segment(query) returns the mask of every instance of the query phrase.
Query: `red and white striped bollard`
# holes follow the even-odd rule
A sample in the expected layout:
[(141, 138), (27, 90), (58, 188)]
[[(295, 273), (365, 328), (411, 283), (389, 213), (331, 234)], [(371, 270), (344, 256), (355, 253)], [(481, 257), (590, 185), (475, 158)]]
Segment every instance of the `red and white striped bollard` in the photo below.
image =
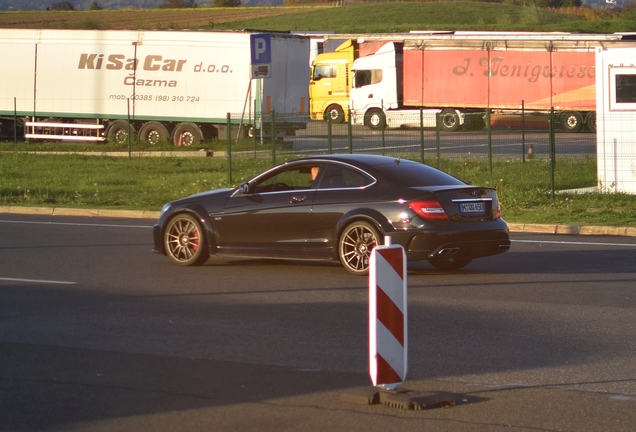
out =
[(372, 383), (387, 390), (393, 390), (405, 381), (407, 370), (407, 269), (405, 252), (401, 245), (391, 245), (390, 237), (386, 236), (385, 245), (376, 247), (371, 253), (369, 277), (369, 371)]

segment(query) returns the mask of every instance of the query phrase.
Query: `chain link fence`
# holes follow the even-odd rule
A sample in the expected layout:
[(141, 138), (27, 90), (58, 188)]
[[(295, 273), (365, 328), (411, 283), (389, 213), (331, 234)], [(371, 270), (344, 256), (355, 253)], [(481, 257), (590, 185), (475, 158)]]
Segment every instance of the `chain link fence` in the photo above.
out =
[[(352, 125), (348, 122), (334, 123), (330, 121), (312, 121), (304, 116), (279, 114), (270, 115), (262, 121), (262, 129), (252, 136), (253, 148), (260, 156), (268, 152), (274, 157), (284, 158), (333, 153), (370, 153), (406, 157), (430, 164), (442, 159), (464, 159), (468, 157), (483, 160), (525, 160), (558, 156), (564, 158), (577, 158), (596, 156), (596, 132), (585, 129), (575, 133), (561, 131), (559, 115), (553, 114), (499, 114), (477, 113), (471, 114), (462, 119), (457, 131), (448, 131), (439, 115), (436, 127), (417, 126), (419, 122), (417, 111), (405, 123), (415, 126), (397, 128), (370, 128), (366, 126)], [(254, 152), (246, 151), (246, 140), (230, 136), (231, 144), (229, 149), (234, 155), (244, 157), (255, 156)], [(298, 129), (289, 127), (290, 124), (301, 125)], [(230, 114), (228, 118), (238, 118)]]
[[(307, 117), (291, 116), (275, 113), (262, 120), (262, 128), (248, 139), (229, 138), (226, 154), (230, 162), (228, 171), (231, 177), (232, 165), (245, 158), (267, 158), (273, 164), (304, 156), (341, 153), (363, 153), (378, 154), (415, 160), (443, 169), (448, 170), (445, 162), (451, 161), (478, 164), (495, 174), (500, 164), (518, 164), (518, 176), (542, 175), (546, 185), (552, 189), (567, 188), (570, 184), (554, 185), (554, 174), (558, 168), (558, 160), (572, 163), (595, 160), (597, 150), (595, 125), (583, 125), (575, 132), (561, 124), (566, 120), (561, 113), (524, 113), (504, 114), (483, 112), (471, 114), (459, 119), (460, 124), (449, 126), (441, 115), (437, 115), (432, 127), (423, 126), (432, 122), (426, 121), (422, 112), (416, 111), (400, 123), (410, 125), (398, 128), (385, 128), (383, 120), (375, 127), (352, 125), (348, 119), (341, 123), (329, 121), (311, 121)], [(286, 128), (281, 125), (293, 123), (304, 126), (298, 129)], [(546, 164), (549, 169), (546, 177)]]
[[(517, 113), (477, 112), (448, 117), (448, 113), (438, 113), (431, 119), (429, 113), (415, 111), (396, 120), (382, 117), (364, 125), (352, 124), (350, 115), (342, 122), (310, 120), (308, 115), (288, 114), (273, 112), (259, 117), (228, 113), (225, 121), (217, 122), (213, 129), (209, 123), (188, 123), (190, 136), (201, 133), (203, 149), (216, 157), (227, 158), (227, 180), (230, 185), (244, 180), (233, 175), (239, 170), (246, 176), (245, 166), (253, 167), (247, 174), (255, 174), (268, 167), (285, 161), (304, 156), (343, 153), (369, 153), (416, 160), (441, 169), (464, 180), (468, 169), (476, 167), (494, 176), (505, 167), (509, 178), (512, 166), (516, 178), (533, 178), (552, 191), (586, 187), (611, 191), (618, 184), (610, 178), (597, 179), (594, 165), (599, 164), (598, 170), (636, 172), (635, 145), (607, 153), (607, 146), (618, 145), (610, 142), (604, 147), (597, 145), (596, 123), (577, 118), (575, 113), (532, 113), (521, 111)], [(620, 142), (633, 142), (635, 117), (623, 115), (617, 127), (626, 130), (628, 136)], [(559, 169), (567, 165), (569, 170), (577, 170), (577, 164), (585, 165), (586, 171), (593, 173), (582, 181), (564, 172), (559, 175)], [(11, 119), (4, 119), (0, 125), (5, 139), (10, 140), (15, 132)], [(167, 124), (165, 132), (168, 140), (175, 142), (174, 136), (183, 124)], [(143, 121), (136, 120), (139, 130), (144, 130)], [(396, 123), (404, 125), (400, 127), (384, 127)], [(597, 147), (604, 149), (597, 159)], [(176, 150), (187, 150), (187, 145), (181, 148), (172, 147)], [(133, 139), (144, 141), (140, 134)], [(152, 152), (151, 142), (146, 148)]]

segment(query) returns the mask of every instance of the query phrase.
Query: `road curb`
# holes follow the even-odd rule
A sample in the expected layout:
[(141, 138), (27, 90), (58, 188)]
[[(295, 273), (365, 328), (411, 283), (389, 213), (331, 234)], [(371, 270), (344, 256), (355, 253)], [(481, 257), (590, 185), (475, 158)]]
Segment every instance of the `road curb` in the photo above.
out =
[(0, 206), (0, 213), (23, 214), (61, 216), (105, 217), (135, 218), (142, 219), (158, 219), (160, 211), (147, 211), (104, 209), (90, 209), (68, 208), (44, 207), (7, 206)]
[(636, 227), (593, 226), (572, 225), (554, 224), (530, 224), (508, 223), (510, 232), (519, 233), (548, 234), (590, 235), (603, 235), (626, 236), (636, 237)]
[[(29, 214), (59, 216), (107, 217), (135, 218), (140, 219), (158, 219), (160, 211), (97, 209), (63, 208), (49, 207), (4, 206), (0, 206), (0, 213), (21, 214)], [(595, 226), (591, 226), (556, 224), (538, 224), (508, 223), (509, 228), (511, 233), (548, 234), (589, 235), (622, 236), (636, 237), (636, 227)]]

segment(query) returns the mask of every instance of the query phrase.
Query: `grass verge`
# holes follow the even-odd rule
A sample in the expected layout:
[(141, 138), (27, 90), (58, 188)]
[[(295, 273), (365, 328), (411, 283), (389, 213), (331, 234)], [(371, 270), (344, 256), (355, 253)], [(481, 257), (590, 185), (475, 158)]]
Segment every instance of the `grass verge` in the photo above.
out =
[[(40, 155), (15, 152), (0, 153), (0, 205), (146, 210), (157, 211), (165, 203), (181, 197), (215, 188), (234, 186), (272, 165), (271, 157), (258, 158), (232, 157), (232, 183), (229, 182), (227, 159), (214, 157), (196, 158), (123, 158), (76, 155)], [(636, 201), (632, 195), (601, 193), (557, 193), (553, 196), (544, 179), (550, 178), (550, 165), (543, 160), (534, 160), (526, 162), (494, 162), (491, 173), (486, 161), (466, 160), (442, 160), (440, 168), (471, 184), (496, 187), (502, 204), (504, 218), (509, 222), (528, 223), (555, 223), (581, 225), (636, 226)], [(559, 162), (555, 174), (555, 183), (562, 189), (574, 189), (596, 185), (596, 160), (589, 158), (584, 160)], [(278, 161), (294, 157), (280, 155)]]

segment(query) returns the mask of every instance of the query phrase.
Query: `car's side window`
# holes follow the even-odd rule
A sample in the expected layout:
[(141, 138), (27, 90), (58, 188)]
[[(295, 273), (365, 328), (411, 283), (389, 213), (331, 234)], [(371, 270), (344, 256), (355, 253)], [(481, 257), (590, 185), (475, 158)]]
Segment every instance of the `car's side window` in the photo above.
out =
[(325, 169), (320, 181), (319, 189), (355, 188), (358, 187), (362, 187), (371, 184), (373, 180), (361, 172), (343, 165), (335, 164), (330, 164), (325, 167)]
[(311, 165), (295, 166), (278, 172), (266, 178), (262, 179), (253, 186), (253, 193), (275, 192), (293, 190), (309, 189), (313, 187), (313, 183), (319, 174), (320, 165), (315, 164)]

